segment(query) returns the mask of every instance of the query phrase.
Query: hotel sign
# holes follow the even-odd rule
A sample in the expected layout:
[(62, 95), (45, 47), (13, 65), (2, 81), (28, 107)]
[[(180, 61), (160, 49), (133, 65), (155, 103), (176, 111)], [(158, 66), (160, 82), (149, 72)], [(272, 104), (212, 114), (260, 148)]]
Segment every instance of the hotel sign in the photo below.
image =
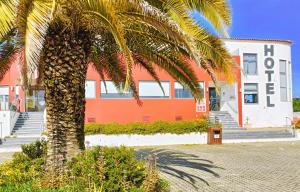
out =
[(273, 83), (272, 81), (272, 77), (274, 74), (274, 68), (275, 62), (273, 58), (274, 56), (274, 45), (265, 45), (264, 48), (264, 54), (265, 58), (264, 62), (265, 68), (265, 73), (267, 76), (266, 91), (267, 107), (275, 107), (275, 105), (272, 101), (272, 97), (275, 93), (274, 81)]

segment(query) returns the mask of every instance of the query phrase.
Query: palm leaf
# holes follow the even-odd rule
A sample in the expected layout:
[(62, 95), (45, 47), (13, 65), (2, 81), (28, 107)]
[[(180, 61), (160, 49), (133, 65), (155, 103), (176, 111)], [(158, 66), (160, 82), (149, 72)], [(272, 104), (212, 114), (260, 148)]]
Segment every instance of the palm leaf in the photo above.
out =
[(1, 39), (14, 27), (14, 23), (16, 11), (17, 5), (18, 0), (1, 0), (0, 3), (0, 39)]
[(24, 46), (25, 50), (25, 61), (28, 67), (28, 75), (30, 78), (37, 68), (39, 64), (40, 54), (43, 48), (45, 37), (55, 9), (55, 5), (56, 1), (54, 0), (30, 0), (32, 1), (21, 0), (19, 6), (17, 17), (17, 26), (20, 36), (20, 40)]

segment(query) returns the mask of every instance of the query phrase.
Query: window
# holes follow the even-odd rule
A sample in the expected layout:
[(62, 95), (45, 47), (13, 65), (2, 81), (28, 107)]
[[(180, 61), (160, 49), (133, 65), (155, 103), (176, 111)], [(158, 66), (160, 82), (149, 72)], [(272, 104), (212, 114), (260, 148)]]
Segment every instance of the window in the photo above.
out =
[[(157, 82), (153, 81), (140, 81), (139, 84), (139, 96), (142, 98), (169, 98), (170, 94), (170, 83), (168, 82), (161, 82), (161, 84), (163, 88), (163, 90), (161, 88)], [(163, 91), (164, 90), (164, 93)]]
[(0, 86), (0, 110), (9, 110), (9, 86)]
[(96, 89), (95, 91), (96, 86), (96, 82), (91, 80), (87, 80), (85, 83), (85, 98), (96, 98)]
[[(175, 92), (175, 98), (193, 98), (193, 97), (190, 90), (188, 89), (190, 88), (186, 88), (182, 86), (179, 82), (175, 82), (174, 84)], [(203, 97), (204, 93), (204, 82), (199, 82), (200, 88), (200, 93)]]
[[(101, 93), (101, 98), (132, 98), (133, 96), (131, 91), (123, 92), (122, 91), (122, 87), (119, 91), (117, 88), (113, 82), (114, 81), (105, 81), (105, 84), (104, 81), (101, 81), (101, 90), (100, 95)], [(105, 85), (106, 83), (106, 87), (105, 89)]]
[(245, 83), (244, 86), (244, 102), (247, 103), (258, 103), (258, 84), (256, 83)]
[(244, 53), (243, 55), (243, 59), (244, 71), (246, 75), (257, 75), (257, 54)]
[(287, 93), (287, 72), (286, 67), (287, 69), (286, 61), (284, 60), (280, 60), (279, 64), (280, 66), (280, 93), (281, 101), (283, 102), (287, 101), (288, 98)]

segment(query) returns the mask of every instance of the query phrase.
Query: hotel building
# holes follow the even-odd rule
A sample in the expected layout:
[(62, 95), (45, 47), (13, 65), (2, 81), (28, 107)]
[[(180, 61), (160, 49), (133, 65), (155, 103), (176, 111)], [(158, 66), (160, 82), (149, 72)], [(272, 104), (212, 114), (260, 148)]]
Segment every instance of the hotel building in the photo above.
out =
[[(163, 71), (158, 69), (158, 75), (161, 80), (165, 94), (147, 72), (139, 68), (134, 68), (133, 75), (143, 105), (138, 105), (131, 92), (120, 94), (109, 79), (105, 79), (107, 87), (107, 93), (104, 87), (104, 82), (93, 68), (89, 66), (86, 83), (86, 109), (85, 122), (107, 123), (111, 122), (126, 123), (134, 121), (152, 122), (158, 120), (178, 121), (195, 119), (205, 115), (217, 116), (221, 114), (226, 115), (236, 123), (235, 127), (250, 127), (254, 128), (269, 127), (282, 127), (290, 124), (293, 116), (292, 101), (292, 74), (291, 51), (291, 42), (286, 40), (252, 39), (223, 39), (226, 46), (231, 53), (238, 66), (234, 69), (235, 77), (235, 82), (231, 84), (227, 83), (224, 77), (220, 76), (217, 83), (220, 90), (218, 95), (214, 84), (204, 70), (194, 65), (194, 69), (198, 77), (204, 98), (198, 102), (193, 99), (189, 91)], [(2, 122), (2, 136), (9, 136), (19, 113), (12, 112), (12, 106), (16, 106), (20, 112), (32, 111), (43, 112), (45, 108), (44, 91), (42, 87), (36, 87), (30, 95), (23, 90), (20, 78), (20, 67), (16, 61), (0, 83), (0, 122)]]

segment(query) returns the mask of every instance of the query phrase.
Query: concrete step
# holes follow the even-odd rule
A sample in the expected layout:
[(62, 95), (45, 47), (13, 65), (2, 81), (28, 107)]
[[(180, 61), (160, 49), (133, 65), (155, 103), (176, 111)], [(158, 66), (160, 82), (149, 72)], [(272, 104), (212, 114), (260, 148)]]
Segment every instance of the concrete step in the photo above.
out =
[(18, 131), (11, 134), (14, 135), (26, 135), (31, 134), (36, 135), (37, 134), (41, 134), (41, 131), (39, 130), (25, 131), (26, 130), (22, 131)]
[(274, 138), (292, 138), (294, 137), (292, 133), (287, 131), (258, 131), (260, 130), (254, 131), (247, 131), (243, 130), (233, 131), (231, 132), (227, 130), (223, 132), (223, 139), (255, 139)]
[(28, 137), (26, 138), (8, 138), (4, 140), (2, 145), (0, 145), (0, 147), (3, 146), (7, 146), (18, 145), (30, 143), (35, 142), (35, 141), (41, 139), (37, 137)]
[(20, 125), (14, 127), (16, 128), (13, 129), (24, 128), (37, 128), (38, 129), (43, 125), (41, 124), (37, 125), (22, 125), (24, 126)]
[(227, 111), (218, 111), (216, 112), (210, 112), (209, 117), (210, 121), (213, 122), (217, 121), (222, 124), (223, 130), (235, 130), (239, 129), (239, 125), (231, 116)]

